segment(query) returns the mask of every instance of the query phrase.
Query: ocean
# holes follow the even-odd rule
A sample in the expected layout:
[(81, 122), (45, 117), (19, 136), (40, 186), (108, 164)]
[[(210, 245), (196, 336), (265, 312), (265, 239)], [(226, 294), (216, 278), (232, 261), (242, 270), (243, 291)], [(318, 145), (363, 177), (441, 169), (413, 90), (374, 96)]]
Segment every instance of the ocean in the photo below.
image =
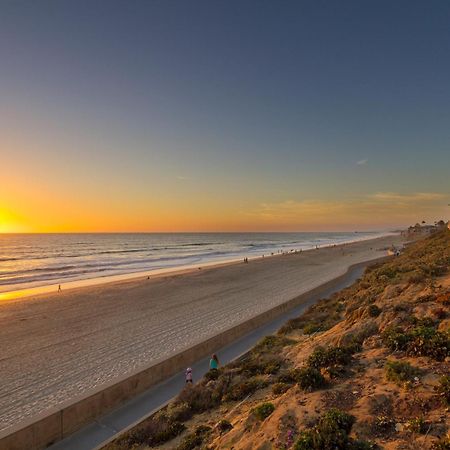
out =
[(179, 268), (215, 262), (223, 262), (298, 250), (306, 250), (319, 247), (373, 238), (386, 234), (377, 232), (336, 232), (304, 233), (122, 233), (100, 234), (0, 234), (0, 293), (79, 280), (173, 268)]

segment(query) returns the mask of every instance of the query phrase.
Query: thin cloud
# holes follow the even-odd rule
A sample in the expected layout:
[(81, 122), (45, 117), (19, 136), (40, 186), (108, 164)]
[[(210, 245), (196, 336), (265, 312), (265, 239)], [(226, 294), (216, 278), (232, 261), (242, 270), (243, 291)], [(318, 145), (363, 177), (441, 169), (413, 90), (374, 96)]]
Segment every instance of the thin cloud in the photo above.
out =
[(365, 165), (368, 163), (368, 159), (363, 159), (358, 161), (357, 160), (356, 165), (360, 166)]
[(390, 192), (378, 192), (368, 197), (376, 200), (388, 202), (420, 202), (435, 201), (440, 200), (446, 197), (444, 194), (439, 193), (425, 192), (421, 192), (410, 194), (402, 194)]

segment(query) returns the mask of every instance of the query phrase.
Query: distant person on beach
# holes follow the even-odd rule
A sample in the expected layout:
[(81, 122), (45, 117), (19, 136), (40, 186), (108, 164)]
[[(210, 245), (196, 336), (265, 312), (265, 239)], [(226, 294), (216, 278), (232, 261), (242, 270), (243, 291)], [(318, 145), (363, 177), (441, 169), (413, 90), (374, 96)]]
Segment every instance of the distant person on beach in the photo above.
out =
[(58, 285), (58, 291), (59, 293), (62, 289), (61, 290), (61, 285)]
[(193, 383), (192, 370), (189, 366), (186, 370), (185, 377), (186, 384), (191, 384)]
[(219, 361), (218, 358), (216, 354), (213, 354), (210, 360), (209, 366), (210, 370), (218, 370), (219, 365)]

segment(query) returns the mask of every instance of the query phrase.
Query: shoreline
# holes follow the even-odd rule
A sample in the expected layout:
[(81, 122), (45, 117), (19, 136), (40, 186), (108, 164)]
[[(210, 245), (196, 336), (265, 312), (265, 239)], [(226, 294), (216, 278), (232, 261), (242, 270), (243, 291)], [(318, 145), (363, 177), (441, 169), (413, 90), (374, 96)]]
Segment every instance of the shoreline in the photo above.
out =
[[(242, 263), (243, 257), (227, 259), (216, 261), (209, 261), (199, 264), (193, 264), (146, 270), (113, 275), (98, 276), (90, 278), (84, 278), (68, 281), (61, 280), (38, 286), (26, 287), (20, 289), (4, 290), (0, 289), (0, 301), (23, 298), (45, 294), (53, 293), (58, 290), (58, 286), (61, 285), (64, 291), (95, 286), (120, 282), (136, 281), (143, 278), (150, 277), (153, 279), (167, 276), (187, 274), (202, 269), (209, 269), (222, 267), (234, 264)], [(263, 255), (257, 255), (248, 257), (249, 261), (314, 251), (325, 248), (341, 248), (354, 243), (363, 242), (374, 241), (388, 237), (394, 237), (400, 234), (392, 231), (375, 237), (365, 237), (336, 244), (328, 244), (309, 249)]]

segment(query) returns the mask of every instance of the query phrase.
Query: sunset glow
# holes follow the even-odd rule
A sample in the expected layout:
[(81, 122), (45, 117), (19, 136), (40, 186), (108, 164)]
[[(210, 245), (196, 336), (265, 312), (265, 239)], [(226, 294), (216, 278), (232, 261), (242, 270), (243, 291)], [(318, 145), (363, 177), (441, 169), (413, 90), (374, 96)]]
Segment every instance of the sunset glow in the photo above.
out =
[[(138, 231), (234, 231), (345, 230), (402, 227), (422, 219), (429, 222), (449, 217), (450, 130), (446, 118), (450, 101), (447, 22), (444, 15), (427, 11), (428, 21), (416, 23), (422, 9), (391, 4), (381, 8), (356, 5), (348, 10), (339, 6), (264, 4), (258, 11), (258, 20), (236, 22), (236, 17), (254, 17), (252, 5), (201, 3), (198, 10), (180, 2), (177, 12), (163, 2), (141, 4), (135, 9), (114, 7), (105, 15), (102, 7), (79, 5), (75, 2), (56, 2), (50, 17), (37, 2), (22, 6), (7, 2), (0, 17), (0, 57), (3, 62), (0, 83), (0, 190), (1, 232)], [(386, 23), (384, 14), (389, 14), (393, 22)], [(353, 30), (348, 23), (361, 24)]]

